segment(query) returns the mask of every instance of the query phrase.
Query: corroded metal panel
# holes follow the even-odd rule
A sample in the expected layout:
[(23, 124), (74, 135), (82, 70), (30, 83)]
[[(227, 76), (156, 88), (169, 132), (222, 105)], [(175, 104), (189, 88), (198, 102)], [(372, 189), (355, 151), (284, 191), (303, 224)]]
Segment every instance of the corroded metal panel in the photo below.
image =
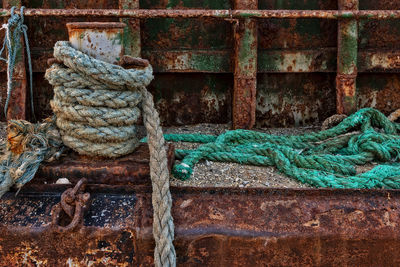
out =
[(69, 41), (74, 48), (95, 58), (112, 64), (118, 64), (124, 54), (123, 34), (123, 30), (126, 25), (124, 23), (114, 22), (95, 22), (97, 23), (89, 22), (76, 22), (74, 23), (67, 23), (66, 26), (68, 30), (69, 37)]
[(357, 103), (359, 108), (368, 107), (373, 107), (378, 109), (387, 115), (388, 115), (395, 110), (400, 108), (400, 76), (397, 74), (370, 74), (359, 74), (357, 81), (358, 86), (357, 91)]
[[(141, 57), (141, 39), (140, 24), (140, 20), (136, 19), (130, 19), (124, 18), (119, 20), (127, 25), (124, 29), (124, 37), (123, 41), (125, 54), (135, 57)], [(119, 9), (138, 9), (140, 4), (138, 0), (119, 0)]]
[(334, 74), (313, 73), (303, 74), (259, 74), (257, 88), (257, 102), (256, 125), (259, 127), (274, 127), (279, 126), (283, 127), (311, 125), (319, 122), (334, 114), (336, 109), (334, 99), (335, 97)]
[[(178, 266), (291, 266), (295, 265), (310, 266), (396, 266), (400, 264), (400, 235), (398, 230), (400, 217), (400, 192), (393, 190), (266, 189), (215, 189), (172, 188), (174, 203), (172, 210), (175, 226), (175, 243)], [(0, 202), (0, 256), (0, 261), (19, 266), (25, 264), (52, 266), (68, 265), (79, 266), (105, 266), (149, 266), (153, 264), (153, 252), (151, 194), (150, 188), (135, 189), (131, 187), (109, 189), (88, 185), (86, 191), (91, 193), (92, 201), (81, 228), (69, 233), (59, 233), (51, 228), (50, 208), (59, 201), (60, 193), (45, 192), (40, 195), (27, 193), (24, 189), (17, 198), (10, 192)]]
[(297, 72), (334, 72), (336, 68), (336, 56), (337, 48), (319, 48), (321, 49), (309, 50), (294, 50), (290, 51), (284, 50), (263, 50), (259, 51), (258, 62), (258, 71), (263, 73), (274, 72), (296, 73)]
[(232, 82), (234, 78), (229, 74), (176, 74), (156, 74), (154, 80), (149, 86), (149, 90), (154, 96), (156, 106), (159, 111), (161, 121), (163, 125), (177, 125), (192, 124), (204, 121), (215, 123), (228, 123), (231, 116), (231, 94), (233, 86)]
[[(336, 0), (319, 1), (315, 0), (291, 1), (259, 0), (257, 6), (258, 10), (241, 13), (234, 9), (234, 1), (224, 0), (217, 1), (177, 0), (160, 1), (156, 0), (114, 1), (107, 0), (95, 1), (74, 1), (47, 0), (43, 1), (23, 2), (27, 7), (25, 19), (29, 28), (28, 32), (32, 50), (34, 71), (43, 72), (46, 67), (46, 60), (52, 53), (52, 47), (57, 40), (67, 40), (67, 31), (63, 23), (78, 21), (119, 21), (119, 14), (125, 19), (136, 23), (124, 40), (126, 44), (132, 41), (131, 48), (141, 40), (143, 56), (149, 58), (156, 72), (168, 73), (185, 72), (223, 73), (222, 80), (235, 70), (234, 55), (234, 37), (232, 29), (232, 18), (245, 19), (249, 17), (257, 17), (258, 29), (258, 72), (265, 73), (275, 72), (282, 73), (325, 72), (336, 72), (337, 68), (334, 56), (338, 40), (336, 33), (339, 20), (349, 21), (358, 17), (359, 31), (357, 65), (358, 72), (396, 72), (400, 70), (398, 57), (400, 49), (399, 20), (390, 18), (399, 18), (400, 1), (379, 1), (368, 0), (360, 2), (360, 11), (336, 11), (339, 7)], [(42, 75), (38, 74), (35, 79), (35, 106), (41, 118), (51, 113), (47, 103), (51, 96), (51, 89), (43, 80)], [(217, 116), (231, 116), (231, 106), (221, 113), (213, 112), (211, 118), (194, 113), (191, 120), (188, 116), (183, 121), (196, 123), (203, 122), (228, 121), (230, 117), (216, 120)], [(354, 75), (348, 78), (341, 76), (339, 80), (339, 87), (352, 89), (346, 91), (355, 94)], [(270, 124), (274, 126), (291, 125), (292, 117), (288, 117), (282, 123)], [(396, 94), (389, 94), (385, 99), (391, 102), (395, 101)], [(225, 87), (226, 92), (232, 89), (233, 78)], [(140, 38), (138, 32), (137, 16), (141, 17)], [(187, 83), (180, 85), (189, 89), (193, 84), (187, 79)], [(169, 119), (170, 123), (175, 124), (182, 119)], [(61, 17), (50, 17), (56, 10)], [(45, 8), (35, 11), (28, 8)], [(305, 114), (304, 121), (308, 121), (309, 116)], [(47, 17), (36, 16), (32, 17), (34, 13)], [(172, 98), (166, 98), (166, 102), (171, 102)], [(266, 111), (258, 110), (257, 115)], [(164, 117), (174, 117), (167, 113)], [(90, 16), (81, 16), (90, 12)], [(148, 18), (155, 15), (159, 18)], [(1, 63), (1, 71), (5, 70)], [(206, 107), (202, 103), (201, 110)], [(188, 108), (184, 112), (192, 112)], [(239, 1), (241, 5), (247, 2)], [(279, 11), (283, 9), (290, 11)], [(262, 17), (269, 19), (258, 19)], [(379, 11), (369, 11), (375, 9)]]

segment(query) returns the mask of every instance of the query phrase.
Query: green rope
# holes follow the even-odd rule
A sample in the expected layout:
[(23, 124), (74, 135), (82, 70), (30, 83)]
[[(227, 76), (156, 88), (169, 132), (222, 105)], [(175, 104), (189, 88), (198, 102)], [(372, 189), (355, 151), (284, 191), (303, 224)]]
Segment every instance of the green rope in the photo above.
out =
[[(204, 159), (222, 162), (233, 162), (243, 164), (262, 166), (276, 166), (279, 171), (304, 183), (317, 187), (350, 188), (400, 188), (400, 165), (396, 163), (400, 154), (400, 135), (398, 135), (400, 125), (389, 120), (380, 112), (371, 108), (362, 109), (345, 119), (338, 125), (328, 130), (301, 135), (285, 136), (272, 135), (254, 131), (244, 130), (228, 131), (219, 136), (192, 134), (169, 134), (164, 136), (167, 141), (204, 143), (195, 150), (176, 150), (176, 157), (182, 161), (173, 167), (173, 175), (182, 180), (188, 179), (191, 175), (195, 164)], [(382, 164), (364, 173), (356, 174), (356, 165), (362, 165), (376, 160)]]
[[(4, 109), (5, 116), (7, 113), (8, 107), (11, 95), (13, 88), (13, 77), (16, 58), (17, 54), (21, 52), (21, 34), (23, 34), (27, 54), (29, 74), (30, 97), (31, 101), (31, 110), (34, 121), (35, 119), (33, 100), (33, 92), (32, 71), (32, 67), (30, 50), (27, 33), (27, 27), (24, 23), (24, 17), (23, 15), (24, 9), (23, 5), (20, 10), (20, 15), (15, 13), (15, 7), (11, 7), (11, 14), (9, 19), (7, 23), (3, 25), (2, 29), (6, 29), (6, 33), (4, 38), (3, 45), (0, 51), (0, 60), (7, 62), (7, 76), (8, 80), (7, 85), (7, 96)], [(7, 58), (1, 57), (6, 47), (7, 47), (8, 54)]]

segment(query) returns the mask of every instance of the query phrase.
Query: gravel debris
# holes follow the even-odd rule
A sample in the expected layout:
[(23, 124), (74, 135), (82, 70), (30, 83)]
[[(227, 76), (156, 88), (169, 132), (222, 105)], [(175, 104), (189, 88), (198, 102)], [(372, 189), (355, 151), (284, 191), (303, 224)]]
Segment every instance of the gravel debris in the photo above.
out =
[[(256, 187), (305, 188), (310, 187), (284, 175), (278, 172), (275, 167), (266, 167), (243, 165), (235, 163), (212, 162), (205, 160), (195, 165), (191, 178), (185, 181), (179, 180), (171, 177), (171, 186), (207, 187), (237, 187), (241, 188)], [(219, 135), (230, 129), (230, 124), (198, 124), (196, 125), (190, 125), (179, 127), (172, 127), (164, 128), (164, 133), (177, 133), (181, 134), (188, 133), (195, 133)], [(319, 127), (302, 127), (300, 128), (284, 128), (256, 129), (254, 130), (266, 133), (280, 135), (296, 135), (319, 130)], [(174, 145), (176, 149), (193, 149), (199, 146), (198, 144), (178, 142)]]

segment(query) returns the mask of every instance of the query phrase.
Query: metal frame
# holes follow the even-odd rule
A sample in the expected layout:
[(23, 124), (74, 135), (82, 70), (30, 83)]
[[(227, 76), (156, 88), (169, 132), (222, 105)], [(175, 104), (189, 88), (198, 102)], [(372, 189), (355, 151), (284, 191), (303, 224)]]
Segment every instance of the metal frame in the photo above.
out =
[[(81, 16), (104, 17), (119, 17), (128, 24), (126, 30), (131, 37), (125, 47), (127, 53), (137, 56), (141, 56), (140, 27), (139, 19), (150, 18), (207, 18), (224, 19), (232, 22), (235, 42), (233, 61), (233, 69), (216, 69), (209, 70), (182, 68), (172, 71), (225, 72), (234, 72), (234, 87), (232, 109), (233, 128), (253, 128), (255, 120), (257, 72), (328, 72), (335, 71), (331, 68), (294, 71), (281, 69), (277, 70), (272, 70), (264, 66), (257, 66), (258, 57), (269, 57), (272, 52), (258, 54), (257, 43), (257, 19), (276, 18), (288, 19), (305, 18), (315, 18), (339, 20), (338, 27), (337, 73), (336, 84), (337, 97), (336, 106), (337, 112), (348, 114), (353, 112), (356, 108), (357, 56), (359, 52), (364, 56), (373, 56), (367, 51), (358, 51), (357, 43), (358, 37), (358, 19), (400, 19), (400, 10), (358, 10), (358, 0), (338, 0), (340, 10), (258, 10), (258, 0), (234, 1), (235, 10), (175, 9), (139, 9), (139, 1), (119, 0), (120, 9), (25, 9), (24, 16), (59, 16), (70, 17)], [(398, 71), (399, 67), (398, 52), (392, 51), (378, 54), (380, 62), (370, 62), (364, 66), (358, 66), (361, 71), (379, 70), (380, 67), (386, 70), (391, 69)], [(226, 55), (220, 54), (214, 54), (215, 59), (220, 60), (221, 65), (230, 65), (226, 62)], [(10, 15), (10, 9), (0, 9), (0, 16), (5, 17)], [(15, 103), (25, 102), (26, 93), (19, 95), (21, 99)], [(327, 58), (333, 56), (333, 51), (328, 51), (323, 56)], [(315, 51), (307, 51), (312, 55), (322, 53)], [(379, 65), (383, 61), (387, 62), (385, 68)], [(171, 71), (170, 69), (166, 68), (160, 71)], [(19, 68), (24, 68), (22, 63)], [(26, 87), (21, 86), (21, 90)]]

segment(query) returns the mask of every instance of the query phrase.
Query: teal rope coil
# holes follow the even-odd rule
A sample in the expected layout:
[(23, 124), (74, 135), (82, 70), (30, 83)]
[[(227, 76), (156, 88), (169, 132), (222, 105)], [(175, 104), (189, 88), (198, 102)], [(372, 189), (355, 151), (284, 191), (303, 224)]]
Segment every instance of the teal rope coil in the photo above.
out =
[[(4, 109), (4, 114), (7, 114), (8, 107), (12, 91), (13, 91), (13, 82), (12, 82), (14, 71), (16, 57), (21, 49), (21, 44), (20, 40), (22, 34), (24, 38), (28, 62), (30, 95), (31, 109), (32, 115), (35, 121), (34, 107), (33, 102), (33, 85), (31, 56), (28, 38), (27, 33), (27, 27), (24, 23), (24, 18), (23, 14), (24, 8), (22, 5), (19, 15), (15, 13), (15, 7), (11, 7), (11, 14), (7, 24), (2, 25), (2, 29), (6, 30), (2, 48), (0, 51), (0, 60), (1, 60), (7, 63), (7, 96)], [(7, 47), (8, 54), (7, 58), (1, 57), (5, 49)]]
[[(244, 130), (237, 130), (229, 131), (219, 136), (195, 134), (169, 134), (164, 136), (167, 141), (180, 142), (190, 142), (203, 143), (195, 150), (176, 150), (176, 157), (182, 161), (173, 167), (173, 174), (177, 179), (186, 180), (191, 176), (195, 164), (204, 159), (222, 162), (233, 162), (243, 164), (262, 166), (276, 166), (279, 171), (303, 183), (318, 187), (347, 188), (400, 188), (400, 167), (398, 163), (400, 152), (400, 124), (392, 122), (380, 112), (372, 108), (365, 108), (348, 117), (335, 127), (327, 130), (302, 135), (284, 136), (272, 135), (254, 131)], [(356, 174), (356, 166), (378, 161), (382, 164), (364, 173)]]

